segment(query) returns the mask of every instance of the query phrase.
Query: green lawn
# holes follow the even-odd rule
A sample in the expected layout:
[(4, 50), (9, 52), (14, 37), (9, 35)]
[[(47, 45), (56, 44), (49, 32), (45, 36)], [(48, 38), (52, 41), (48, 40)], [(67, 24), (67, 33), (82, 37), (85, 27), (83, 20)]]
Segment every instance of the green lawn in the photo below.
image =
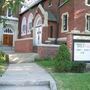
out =
[(44, 61), (37, 61), (36, 63), (40, 65), (51, 73), (51, 74), (56, 81), (58, 89), (59, 90), (90, 90), (90, 72), (86, 73), (57, 73), (51, 70), (54, 70), (52, 69), (54, 65), (55, 64), (51, 61), (46, 60), (48, 61), (46, 61), (42, 60)]

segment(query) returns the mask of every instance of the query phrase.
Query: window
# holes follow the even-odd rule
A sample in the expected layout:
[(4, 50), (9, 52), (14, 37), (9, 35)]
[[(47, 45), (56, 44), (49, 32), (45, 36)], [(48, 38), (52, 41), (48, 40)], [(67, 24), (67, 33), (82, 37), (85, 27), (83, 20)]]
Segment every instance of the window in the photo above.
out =
[(87, 15), (86, 18), (86, 30), (89, 31), (90, 31), (90, 15)]
[(50, 38), (53, 38), (53, 26), (50, 26)]
[(28, 18), (28, 22), (27, 29), (27, 34), (31, 34), (31, 31), (33, 27), (33, 22), (32, 24), (33, 18), (33, 14), (31, 12)]
[(90, 6), (90, 0), (85, 0), (85, 4), (88, 6)]
[(22, 21), (21, 30), (21, 36), (26, 35), (26, 28), (27, 30), (26, 25), (26, 17), (23, 17)]
[(11, 17), (12, 15), (12, 10), (13, 9), (9, 8), (7, 10), (7, 17)]
[(11, 27), (5, 27), (4, 30), (4, 34), (13, 34), (13, 31)]
[(30, 22), (29, 25), (29, 29), (32, 29), (32, 22)]
[(68, 30), (68, 15), (69, 17), (68, 13), (64, 13), (63, 15), (62, 13), (62, 30), (63, 32), (67, 32)]
[(26, 31), (26, 25), (23, 25), (23, 33), (27, 32)]

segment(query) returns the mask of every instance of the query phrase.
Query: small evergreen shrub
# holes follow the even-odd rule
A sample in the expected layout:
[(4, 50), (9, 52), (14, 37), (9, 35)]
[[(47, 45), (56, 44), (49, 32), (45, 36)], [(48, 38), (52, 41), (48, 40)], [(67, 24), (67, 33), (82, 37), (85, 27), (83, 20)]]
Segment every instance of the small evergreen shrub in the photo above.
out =
[(69, 50), (65, 44), (62, 44), (59, 48), (58, 52), (54, 59), (55, 61), (55, 71), (62, 72), (83, 72), (85, 70), (86, 64), (82, 62), (74, 62), (71, 60), (71, 56)]
[(9, 63), (9, 56), (3, 52), (0, 52), (0, 63)]
[(59, 48), (58, 52), (54, 59), (55, 61), (55, 70), (61, 72), (67, 72), (71, 70), (71, 66), (70, 57), (70, 53), (66, 45), (64, 44), (62, 44)]

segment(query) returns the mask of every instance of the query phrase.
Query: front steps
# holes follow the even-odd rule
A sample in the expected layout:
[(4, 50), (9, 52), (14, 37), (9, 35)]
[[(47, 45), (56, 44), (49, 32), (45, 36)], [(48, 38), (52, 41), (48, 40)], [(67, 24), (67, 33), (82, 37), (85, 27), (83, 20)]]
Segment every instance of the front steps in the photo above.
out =
[(3, 90), (43, 90), (41, 89), (45, 90), (49, 90), (51, 89), (47, 86), (23, 86), (25, 87), (20, 86), (16, 87), (18, 86), (0, 86), (0, 89)]
[(37, 53), (12, 53), (14, 54), (9, 54), (9, 62), (12, 63), (28, 63), (32, 62), (36, 59), (40, 57), (39, 56)]
[(45, 70), (36, 64), (34, 63), (21, 63), (19, 64), (10, 64), (7, 70), (4, 74), (0, 79), (0, 90), (57, 90), (56, 85), (54, 80), (49, 73), (45, 72), (47, 71)]

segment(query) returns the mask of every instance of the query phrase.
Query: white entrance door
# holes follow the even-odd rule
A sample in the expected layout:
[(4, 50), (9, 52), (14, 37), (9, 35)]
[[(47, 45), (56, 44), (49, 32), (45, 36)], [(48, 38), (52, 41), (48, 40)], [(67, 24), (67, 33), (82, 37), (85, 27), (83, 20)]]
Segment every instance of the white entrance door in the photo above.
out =
[(35, 30), (35, 44), (36, 46), (41, 44), (42, 42), (42, 27), (36, 27)]

